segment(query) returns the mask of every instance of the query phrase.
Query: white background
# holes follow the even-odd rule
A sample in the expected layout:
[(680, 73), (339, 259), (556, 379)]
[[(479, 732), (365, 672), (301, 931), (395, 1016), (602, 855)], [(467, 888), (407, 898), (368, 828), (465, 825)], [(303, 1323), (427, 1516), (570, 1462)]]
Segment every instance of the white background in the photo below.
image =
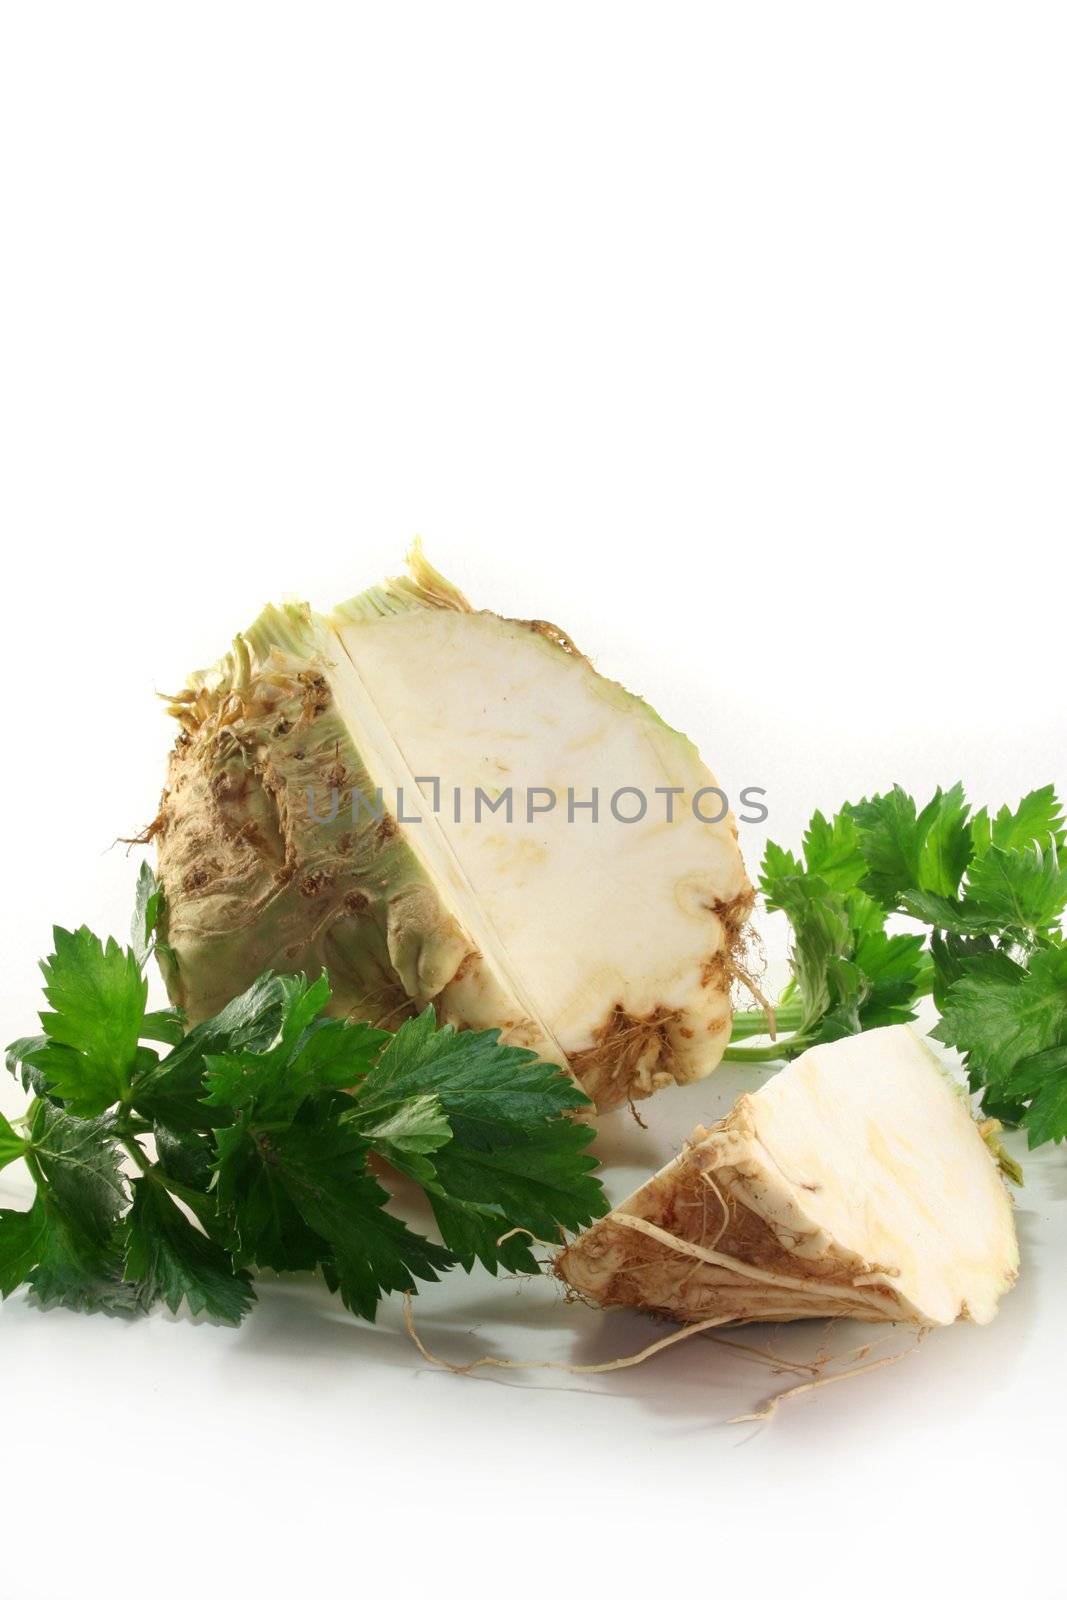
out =
[[(962, 777), (976, 802), (1003, 800), (1065, 773), (1062, 574), (1067, 343), (1065, 13), (1045, 5), (227, 5), (6, 5), (0, 13), (0, 537), (4, 545), (2, 1024), (5, 1038), (31, 1030), (52, 921), (123, 933), (136, 860), (111, 844), (153, 816), (170, 732), (154, 695), (213, 659), (265, 600), (290, 592), (328, 603), (394, 571), (412, 534), (478, 604), (561, 623), (597, 661), (694, 736), (727, 788), (764, 784), (772, 823), (742, 840), (754, 867), (766, 833), (793, 844), (809, 812), (897, 780), (920, 791)], [(715, 1589), (765, 1595), (1061, 1593), (1067, 1175), (1061, 1150), (1034, 1161), (1018, 1207), (1025, 1273), (993, 1327), (948, 1329), (897, 1365), (790, 1403), (767, 1428), (726, 1424), (785, 1381), (703, 1340), (613, 1378), (484, 1373), (468, 1380), (426, 1369), (389, 1313), (370, 1331), (306, 1285), (269, 1286), (246, 1329), (227, 1332), (158, 1315), (139, 1326), (32, 1309), (18, 1296), (0, 1309), (6, 1490), (0, 1593), (9, 1600), (136, 1592), (401, 1592), (456, 1581), (469, 1593)], [(584, 1361), (640, 1347), (651, 1325), (561, 1307), (552, 1289), (473, 1278), (422, 1297), (422, 1331), (455, 1358), (485, 1350)], [(650, 1134), (611, 1118), (602, 1145), (615, 1191), (728, 1106), (742, 1080), (727, 1074), (653, 1103)], [(795, 1329), (775, 1349), (811, 1353), (819, 1334)], [(26, 1192), (9, 1168), (0, 1199)]]

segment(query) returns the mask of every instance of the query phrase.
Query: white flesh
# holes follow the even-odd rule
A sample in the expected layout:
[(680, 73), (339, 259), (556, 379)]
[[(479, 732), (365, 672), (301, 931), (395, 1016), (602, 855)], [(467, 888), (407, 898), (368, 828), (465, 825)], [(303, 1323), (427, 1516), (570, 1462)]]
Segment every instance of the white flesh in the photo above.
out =
[[(695, 819), (689, 805), (696, 790), (716, 784), (689, 741), (669, 728), (640, 700), (595, 673), (583, 659), (527, 625), (483, 613), (420, 609), (395, 616), (337, 624), (344, 652), (331, 673), (333, 692), (367, 764), (388, 792), (402, 781), (409, 814), (414, 814), (415, 776), (442, 780), (441, 810), (433, 817), (424, 792), (421, 822), (408, 829), (409, 842), (430, 872), (449, 908), (516, 1003), (566, 1058), (591, 1048), (618, 1008), (631, 1018), (667, 1016), (670, 1061), (653, 1062), (649, 1081), (634, 1085), (639, 1094), (670, 1080), (700, 1077), (717, 1063), (729, 1037), (729, 983), (711, 981), (709, 964), (724, 951), (727, 935), (718, 912), (749, 893), (732, 815), (713, 825)], [(622, 785), (643, 790), (650, 808), (644, 821), (622, 824), (611, 816), (609, 798)], [(507, 786), (514, 792), (515, 818), (511, 824), (487, 812), (473, 821), (473, 796), (477, 787), (494, 797)], [(550, 788), (558, 795), (555, 809), (526, 822), (527, 789)], [(600, 790), (600, 821), (579, 809), (568, 821), (567, 788), (587, 800), (594, 786)], [(673, 823), (663, 821), (665, 801), (655, 788), (678, 786)], [(466, 815), (457, 823), (452, 813), (452, 788), (461, 789)], [(702, 802), (714, 814), (715, 796)]]

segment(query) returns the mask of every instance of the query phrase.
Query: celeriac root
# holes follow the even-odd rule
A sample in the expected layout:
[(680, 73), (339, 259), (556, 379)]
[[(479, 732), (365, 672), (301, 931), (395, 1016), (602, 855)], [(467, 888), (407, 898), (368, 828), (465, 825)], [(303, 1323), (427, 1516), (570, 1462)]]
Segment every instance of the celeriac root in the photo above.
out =
[[(484, 1355), (466, 1363), (454, 1363), (430, 1351), (415, 1327), (411, 1292), (405, 1292), (403, 1315), (405, 1330), (422, 1357), (431, 1365), (458, 1375), (468, 1376), (481, 1367), (511, 1370), (554, 1370), (577, 1376), (600, 1375), (636, 1366), (665, 1350), (699, 1333), (750, 1358), (772, 1365), (776, 1370), (814, 1373), (820, 1363), (818, 1358), (811, 1364), (780, 1360), (744, 1344), (712, 1334), (709, 1329), (720, 1326), (732, 1319), (718, 1318), (688, 1324), (630, 1355), (599, 1363), (579, 1364), (551, 1361), (521, 1361)], [(915, 1343), (905, 1350), (841, 1372), (811, 1377), (769, 1399), (755, 1412), (741, 1414), (729, 1419), (730, 1423), (770, 1421), (783, 1402), (834, 1383), (892, 1365), (918, 1349), (927, 1330), (918, 1329)]]
[(481, 1366), (515, 1370), (557, 1370), (573, 1375), (596, 1375), (635, 1366), (663, 1350), (695, 1335), (729, 1322), (731, 1318), (721, 1317), (687, 1325), (631, 1355), (606, 1362), (580, 1365), (550, 1361), (518, 1361), (485, 1355), (465, 1364), (453, 1363), (430, 1352), (415, 1328), (410, 1292), (404, 1292), (404, 1322), (406, 1331), (424, 1359), (432, 1365), (460, 1375), (468, 1375)]
[(732, 1350), (744, 1359), (768, 1367), (775, 1373), (790, 1372), (812, 1376), (817, 1376), (821, 1365), (825, 1364), (830, 1358), (828, 1356), (808, 1362), (799, 1362), (780, 1357), (739, 1340), (729, 1339), (712, 1333), (708, 1333), (703, 1336), (710, 1342)]
[(889, 1356), (833, 1374), (824, 1374), (794, 1386), (772, 1397), (755, 1412), (741, 1414), (730, 1419), (731, 1425), (746, 1422), (762, 1422), (771, 1420), (783, 1402), (840, 1381), (856, 1377), (896, 1363), (905, 1357), (917, 1351), (927, 1329), (918, 1329), (915, 1344), (906, 1349)]
[(766, 1023), (766, 1033), (772, 1043), (777, 1042), (777, 1014), (775, 1006), (766, 997), (750, 974), (739, 964), (731, 963), (731, 976), (749, 992), (763, 1011)]
[(697, 1262), (719, 1267), (754, 1282), (781, 1289), (809, 1294), (817, 1287), (819, 1295), (855, 1307), (861, 1307), (869, 1302), (880, 1306), (881, 1298), (864, 1294), (864, 1284), (856, 1279), (853, 1286), (837, 1284), (830, 1281), (798, 1278), (768, 1271), (673, 1234), (644, 1218), (612, 1210), (604, 1220), (643, 1234), (681, 1255), (689, 1256)]

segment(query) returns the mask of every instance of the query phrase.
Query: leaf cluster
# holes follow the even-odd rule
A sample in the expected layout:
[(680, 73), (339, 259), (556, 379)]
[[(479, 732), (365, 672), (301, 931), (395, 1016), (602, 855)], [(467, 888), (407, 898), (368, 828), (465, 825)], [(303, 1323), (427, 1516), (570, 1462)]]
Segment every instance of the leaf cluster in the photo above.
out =
[[(178, 1011), (149, 1012), (144, 971), (159, 914), (159, 889), (146, 866), (139, 879), (131, 947), (101, 941), (86, 928), (54, 931), (54, 950), (42, 964), (46, 1000), (40, 1034), (11, 1044), (6, 1061), (34, 1097), (16, 1126), (0, 1116), (0, 1166), (22, 1158), (34, 1179), (35, 1199), (28, 1212), (0, 1211), (0, 1295), (25, 1284), (39, 1304), (136, 1314), (158, 1303), (236, 1326), (252, 1304), (254, 1269), (318, 1272), (355, 1314), (372, 1319), (384, 1293), (413, 1290), (455, 1266), (524, 1272), (539, 1270), (530, 1244), (585, 1225), (608, 1208), (587, 1149), (593, 1131), (572, 1116), (589, 1102), (568, 1076), (529, 1051), (501, 1044), (498, 1030), (463, 1033), (437, 1025), (431, 1007), (392, 1033), (329, 1016), (329, 981), (267, 973), (213, 1018), (187, 1030)], [(421, 1191), (438, 1238), (415, 1231), (391, 1209), (390, 1171)]]
[[(760, 885), (769, 909), (783, 911), (790, 920), (792, 977), (780, 1014), (792, 1036), (759, 1055), (791, 1058), (809, 1045), (915, 1017), (919, 998), (931, 992), (941, 1015), (933, 1036), (961, 1050), (972, 1086), (989, 1115), (1026, 1126), (1031, 1146), (1067, 1136), (1067, 958), (1060, 924), (1067, 901), (1064, 813), (1052, 785), (1034, 790), (1015, 807), (972, 812), (960, 784), (937, 792), (922, 808), (900, 787), (844, 806), (830, 819), (814, 813), (799, 857), (771, 842), (763, 859)], [(897, 931), (900, 916), (922, 925), (920, 932)]]

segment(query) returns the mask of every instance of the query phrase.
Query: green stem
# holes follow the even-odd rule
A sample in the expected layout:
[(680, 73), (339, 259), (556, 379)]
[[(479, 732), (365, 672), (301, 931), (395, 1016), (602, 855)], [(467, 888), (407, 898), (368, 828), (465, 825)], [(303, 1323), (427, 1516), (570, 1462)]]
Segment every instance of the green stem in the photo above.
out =
[(127, 1113), (121, 1116), (117, 1125), (123, 1135), (149, 1135), (154, 1133), (153, 1125), (149, 1122), (132, 1114)]
[(751, 1065), (763, 1063), (786, 1062), (786, 1050), (795, 1051), (803, 1042), (796, 1034), (790, 1037), (764, 1047), (752, 1047), (741, 1045), (730, 1045), (723, 1054), (722, 1061)]
[[(767, 1015), (761, 1010), (751, 1010), (737, 1013), (734, 1018), (730, 1044), (756, 1036), (768, 1035)], [(778, 1033), (791, 1033), (798, 1030), (803, 1021), (801, 1001), (788, 1000), (774, 1008)]]
[(152, 1166), (135, 1138), (120, 1133), (119, 1138), (121, 1143), (136, 1163), (143, 1175), (148, 1176), (152, 1175)]
[(191, 1189), (166, 1175), (157, 1167), (152, 1169), (151, 1176), (155, 1179), (175, 1197), (182, 1200), (199, 1218), (203, 1213), (212, 1209), (212, 1202), (208, 1194)]

